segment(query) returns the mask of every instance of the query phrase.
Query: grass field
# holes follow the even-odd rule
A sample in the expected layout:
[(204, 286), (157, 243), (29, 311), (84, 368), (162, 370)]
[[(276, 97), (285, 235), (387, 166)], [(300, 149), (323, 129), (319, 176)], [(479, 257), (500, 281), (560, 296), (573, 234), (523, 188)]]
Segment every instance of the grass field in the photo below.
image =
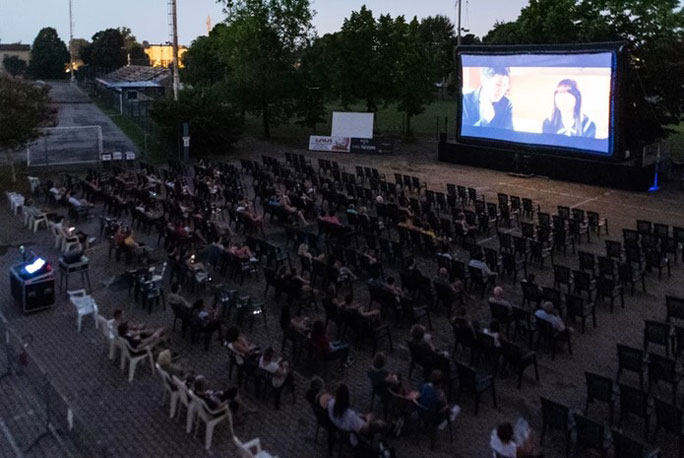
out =
[[(424, 113), (413, 117), (411, 122), (414, 135), (421, 138), (437, 138), (438, 131), (448, 130), (448, 136), (455, 136), (456, 102), (451, 100), (437, 101), (426, 107)], [(328, 104), (327, 109), (327, 122), (317, 125), (315, 131), (307, 127), (301, 127), (292, 120), (272, 128), (272, 136), (276, 138), (302, 138), (307, 139), (311, 134), (329, 135), (331, 129), (332, 111), (352, 111), (366, 112), (365, 104), (359, 103), (346, 108), (335, 104)], [(390, 105), (385, 107), (381, 107), (376, 114), (376, 130), (381, 136), (401, 137), (404, 123), (404, 113), (397, 110), (396, 105)], [(244, 128), (246, 135), (261, 136), (263, 132), (260, 116), (248, 116)]]

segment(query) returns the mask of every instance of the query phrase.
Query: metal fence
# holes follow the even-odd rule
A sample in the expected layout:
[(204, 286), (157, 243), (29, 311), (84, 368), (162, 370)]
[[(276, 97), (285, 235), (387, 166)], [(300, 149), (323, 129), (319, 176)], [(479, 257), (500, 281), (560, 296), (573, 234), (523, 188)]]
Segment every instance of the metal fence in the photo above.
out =
[[(34, 356), (31, 348), (34, 338), (30, 333), (22, 335), (16, 332), (1, 313), (0, 315), (0, 335), (2, 339), (0, 346), (0, 381), (3, 385), (4, 402), (11, 402), (11, 406), (0, 410), (0, 440), (8, 444), (18, 458), (41, 455), (38, 450), (42, 451), (42, 456), (55, 456), (69, 458), (108, 458), (112, 456), (106, 446), (88, 427), (75, 412), (71, 401), (61, 393), (48, 373)], [(12, 419), (3, 418), (7, 413), (13, 415)], [(15, 424), (21, 417), (22, 425)]]

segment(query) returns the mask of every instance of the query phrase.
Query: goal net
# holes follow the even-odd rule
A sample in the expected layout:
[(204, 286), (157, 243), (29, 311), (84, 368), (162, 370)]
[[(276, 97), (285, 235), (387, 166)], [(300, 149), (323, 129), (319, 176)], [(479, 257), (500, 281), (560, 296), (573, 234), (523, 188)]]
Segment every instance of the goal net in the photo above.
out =
[(103, 151), (101, 126), (79, 126), (77, 127), (55, 127), (42, 129), (44, 135), (35, 141), (27, 145), (26, 153), (27, 157), (27, 166), (46, 166), (99, 162)]

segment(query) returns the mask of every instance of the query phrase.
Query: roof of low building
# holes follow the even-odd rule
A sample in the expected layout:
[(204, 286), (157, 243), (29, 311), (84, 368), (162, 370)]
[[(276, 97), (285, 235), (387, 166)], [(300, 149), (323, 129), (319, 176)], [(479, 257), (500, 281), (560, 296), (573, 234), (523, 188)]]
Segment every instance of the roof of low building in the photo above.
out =
[(30, 51), (32, 47), (28, 44), (14, 43), (12, 44), (0, 44), (0, 51)]
[(129, 65), (129, 66), (122, 67), (97, 79), (100, 83), (108, 87), (114, 88), (129, 87), (162, 87), (165, 80), (171, 76), (170, 70), (166, 68), (146, 66)]

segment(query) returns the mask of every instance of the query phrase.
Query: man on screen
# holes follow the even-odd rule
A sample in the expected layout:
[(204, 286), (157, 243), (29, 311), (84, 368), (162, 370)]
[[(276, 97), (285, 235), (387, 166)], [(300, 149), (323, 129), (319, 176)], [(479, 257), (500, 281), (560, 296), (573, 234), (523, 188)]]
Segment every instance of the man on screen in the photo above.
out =
[(506, 67), (483, 67), (481, 71), (481, 87), (476, 90), (463, 95), (462, 113), (464, 126), (488, 127), (513, 130), (513, 109), (511, 101), (505, 96), (510, 86), (510, 69)]

